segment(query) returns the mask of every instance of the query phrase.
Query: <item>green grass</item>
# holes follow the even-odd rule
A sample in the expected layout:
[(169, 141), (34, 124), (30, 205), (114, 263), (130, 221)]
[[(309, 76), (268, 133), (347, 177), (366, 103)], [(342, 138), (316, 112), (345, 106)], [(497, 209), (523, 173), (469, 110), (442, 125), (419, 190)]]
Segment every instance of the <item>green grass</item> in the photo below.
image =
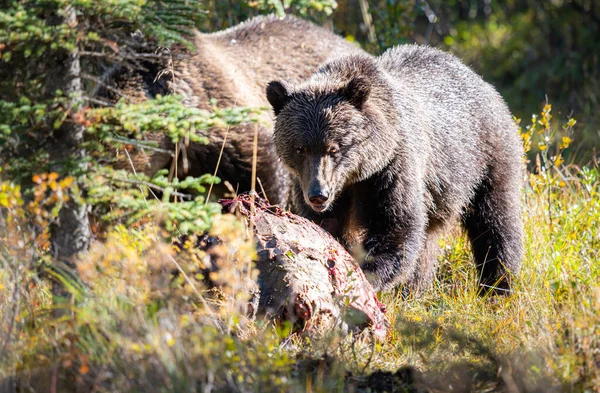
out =
[[(54, 392), (197, 392), (219, 391), (298, 392), (390, 391), (479, 392), (600, 392), (600, 171), (561, 165), (559, 169), (529, 175), (524, 194), (525, 254), (524, 265), (511, 297), (481, 297), (468, 241), (458, 228), (443, 239), (439, 273), (434, 287), (422, 296), (405, 299), (389, 293), (382, 296), (392, 324), (386, 341), (376, 343), (368, 334), (352, 337), (333, 332), (328, 336), (311, 340), (289, 335), (289, 328), (246, 319), (245, 314), (255, 272), (250, 265), (254, 250), (245, 228), (231, 217), (223, 216), (214, 222), (212, 232), (225, 240), (212, 254), (220, 268), (209, 280), (222, 284), (219, 291), (207, 289), (199, 269), (207, 257), (203, 252), (186, 250), (178, 254), (160, 240), (165, 238), (156, 224), (130, 228), (119, 226), (104, 234), (78, 262), (78, 280), (48, 268), (47, 256), (34, 254), (26, 225), (19, 221), (17, 199), (3, 202), (0, 265), (0, 391), (17, 382), (19, 391)], [(52, 302), (51, 280), (60, 278), (72, 295), (64, 304)], [(6, 186), (2, 192), (16, 194)]]

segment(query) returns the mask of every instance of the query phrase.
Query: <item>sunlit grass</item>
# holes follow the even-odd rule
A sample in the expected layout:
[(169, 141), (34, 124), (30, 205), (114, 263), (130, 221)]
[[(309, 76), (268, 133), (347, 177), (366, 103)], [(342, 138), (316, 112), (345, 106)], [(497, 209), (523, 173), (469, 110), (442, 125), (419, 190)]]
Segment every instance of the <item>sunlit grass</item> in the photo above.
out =
[[(255, 251), (245, 227), (231, 216), (216, 217), (211, 231), (222, 238), (224, 243), (208, 253), (184, 246), (180, 253), (164, 242), (163, 228), (152, 223), (139, 227), (115, 226), (79, 258), (77, 279), (49, 270), (46, 258), (32, 252), (36, 234), (29, 234), (20, 214), (23, 204), (9, 185), (2, 189), (13, 196), (1, 199), (0, 282), (0, 377), (0, 387), (16, 378), (22, 391), (54, 391), (135, 392), (250, 391), (335, 392), (352, 391), (408, 391), (408, 386), (439, 391), (558, 391), (597, 392), (600, 386), (600, 170), (560, 165), (560, 173), (550, 168), (528, 176), (524, 193), (525, 259), (512, 296), (481, 296), (467, 238), (458, 228), (443, 239), (438, 277), (432, 289), (420, 296), (404, 298), (398, 294), (383, 294), (392, 327), (385, 342), (373, 341), (369, 335), (348, 338), (335, 332), (320, 339), (307, 340), (289, 335), (288, 328), (245, 317), (256, 274), (251, 263)], [(73, 295), (62, 304), (53, 302), (50, 278), (61, 278)], [(402, 369), (394, 376), (372, 373)], [(203, 269), (210, 263), (219, 268), (208, 274)], [(218, 284), (220, 289), (211, 288), (208, 283)]]

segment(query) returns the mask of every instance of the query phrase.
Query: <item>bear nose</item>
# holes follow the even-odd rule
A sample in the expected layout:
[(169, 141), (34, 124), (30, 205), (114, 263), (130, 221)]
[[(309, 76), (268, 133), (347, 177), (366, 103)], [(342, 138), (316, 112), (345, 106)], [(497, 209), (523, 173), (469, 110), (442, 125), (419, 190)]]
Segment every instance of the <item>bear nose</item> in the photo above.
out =
[(310, 202), (316, 205), (321, 205), (325, 203), (328, 199), (328, 197), (327, 192), (322, 192), (317, 195), (314, 195), (309, 198)]

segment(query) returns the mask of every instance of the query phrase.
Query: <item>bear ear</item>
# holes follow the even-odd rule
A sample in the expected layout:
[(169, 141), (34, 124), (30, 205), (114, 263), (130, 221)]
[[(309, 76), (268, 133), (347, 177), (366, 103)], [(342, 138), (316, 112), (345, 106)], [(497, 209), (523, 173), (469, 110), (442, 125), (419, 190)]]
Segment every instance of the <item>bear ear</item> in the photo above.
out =
[(369, 97), (371, 90), (371, 85), (367, 79), (359, 76), (354, 78), (350, 80), (346, 86), (342, 88), (341, 94), (347, 101), (360, 110)]
[(286, 83), (278, 81), (272, 81), (267, 84), (266, 90), (266, 95), (269, 102), (273, 108), (275, 115), (278, 115), (284, 107), (291, 99), (291, 95), (288, 87)]

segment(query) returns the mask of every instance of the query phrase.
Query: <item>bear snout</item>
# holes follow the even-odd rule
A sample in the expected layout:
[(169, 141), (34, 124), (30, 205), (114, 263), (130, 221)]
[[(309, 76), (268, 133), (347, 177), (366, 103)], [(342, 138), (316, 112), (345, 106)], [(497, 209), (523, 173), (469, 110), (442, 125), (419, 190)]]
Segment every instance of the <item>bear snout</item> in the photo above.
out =
[[(325, 203), (328, 199), (328, 196), (326, 192), (322, 192), (324, 193), (317, 194), (309, 197), (310, 202), (315, 205), (321, 205)], [(326, 194), (324, 195), (321, 194)]]
[(306, 196), (308, 200), (309, 204), (313, 210), (318, 211), (323, 211), (327, 208), (326, 204), (329, 199), (329, 190), (318, 182), (313, 182), (309, 187)]

